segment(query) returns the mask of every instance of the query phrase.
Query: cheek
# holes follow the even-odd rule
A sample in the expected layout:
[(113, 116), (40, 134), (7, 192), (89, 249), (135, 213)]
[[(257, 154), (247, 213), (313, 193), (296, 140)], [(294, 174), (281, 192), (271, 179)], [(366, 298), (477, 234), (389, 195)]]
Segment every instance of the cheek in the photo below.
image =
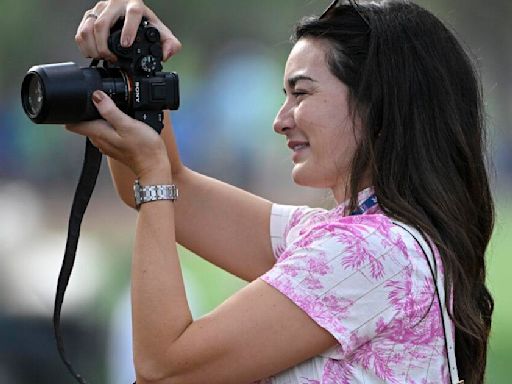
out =
[(350, 124), (342, 124), (344, 125), (330, 127), (329, 132), (325, 132), (322, 138), (323, 150), (323, 154), (318, 154), (326, 161), (330, 162), (330, 166), (336, 169), (337, 173), (343, 175), (350, 170), (351, 165), (357, 146), (357, 140)]
[(347, 109), (346, 100), (342, 99), (338, 99), (316, 96), (311, 96), (311, 98), (305, 100), (295, 109), (295, 120), (301, 123), (305, 127), (318, 127), (327, 133), (334, 134), (345, 133), (352, 126)]
[(311, 103), (301, 103), (295, 110), (294, 117), (295, 121), (300, 128), (307, 134), (313, 134), (316, 126), (319, 122), (318, 116), (313, 104)]

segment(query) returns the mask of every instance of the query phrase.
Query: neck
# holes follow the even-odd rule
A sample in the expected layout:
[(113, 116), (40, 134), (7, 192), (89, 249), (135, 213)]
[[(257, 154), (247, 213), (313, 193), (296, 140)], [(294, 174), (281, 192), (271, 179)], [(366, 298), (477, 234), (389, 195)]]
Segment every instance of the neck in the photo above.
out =
[[(332, 187), (331, 190), (334, 198), (338, 204), (340, 204), (351, 198), (350, 193), (349, 184), (347, 180), (345, 180)], [(367, 176), (364, 176), (358, 186), (357, 193), (373, 185), (371, 178)]]
[(332, 188), (331, 189), (334, 198), (338, 204), (340, 204), (345, 201), (346, 201), (348, 197), (347, 194), (348, 188), (344, 185), (339, 185)]

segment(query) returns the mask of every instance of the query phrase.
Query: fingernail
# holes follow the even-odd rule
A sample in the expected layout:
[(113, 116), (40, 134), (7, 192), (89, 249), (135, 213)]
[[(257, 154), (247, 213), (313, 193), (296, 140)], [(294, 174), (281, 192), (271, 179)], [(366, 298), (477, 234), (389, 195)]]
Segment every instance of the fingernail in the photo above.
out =
[(166, 60), (170, 58), (172, 56), (173, 52), (172, 48), (170, 49), (168, 49), (164, 57), (164, 60)]
[(94, 102), (98, 104), (99, 103), (103, 100), (103, 92), (99, 91), (95, 91), (92, 96)]

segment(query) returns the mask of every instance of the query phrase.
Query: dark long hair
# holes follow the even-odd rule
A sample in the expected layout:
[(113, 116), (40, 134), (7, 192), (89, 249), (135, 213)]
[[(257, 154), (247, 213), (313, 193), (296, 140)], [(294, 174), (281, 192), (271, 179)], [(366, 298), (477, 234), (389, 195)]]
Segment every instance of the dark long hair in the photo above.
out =
[(453, 34), (432, 14), (419, 6), (406, 1), (387, 1), (379, 3), (355, 3), (351, 2), (331, 9), (325, 16), (306, 18), (297, 25), (293, 41), (304, 37), (326, 39), (331, 45), (326, 57), (331, 72), (349, 87), (351, 109), (362, 121), (361, 139), (353, 160), (348, 188), (353, 209), (357, 203), (357, 193), (365, 174), (370, 171), (379, 204), (387, 215), (413, 226), (429, 237), (439, 251), (444, 266), (447, 303), (454, 302), (450, 314), (456, 325), (456, 356), (460, 375), (468, 383), (483, 383), (488, 339), (494, 302), (485, 284), (485, 252), (491, 236), (494, 223), (494, 209), (485, 162), (485, 135), (480, 82), (470, 59)]

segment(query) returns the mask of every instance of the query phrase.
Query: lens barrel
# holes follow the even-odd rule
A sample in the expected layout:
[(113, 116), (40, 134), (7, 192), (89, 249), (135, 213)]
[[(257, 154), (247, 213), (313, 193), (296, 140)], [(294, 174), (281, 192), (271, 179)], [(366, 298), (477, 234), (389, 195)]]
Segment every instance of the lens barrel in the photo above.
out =
[(148, 124), (159, 132), (162, 127), (163, 116), (161, 111), (168, 109), (174, 110), (179, 108), (179, 79), (177, 73), (155, 72), (152, 76), (146, 74), (142, 76), (132, 73), (128, 70), (117, 67), (102, 66), (80, 67), (72, 62), (33, 66), (26, 74), (21, 86), (21, 99), (23, 108), (27, 116), (34, 122), (38, 124), (65, 124), (97, 119), (101, 118), (92, 101), (92, 93), (96, 90), (102, 90), (110, 96), (119, 109), (131, 116)]
[(22, 105), (26, 114), (33, 122), (41, 124), (65, 124), (101, 118), (91, 100), (92, 93), (99, 89), (108, 93), (120, 107), (127, 106), (129, 87), (125, 78), (120, 70), (108, 70), (93, 67), (83, 68), (72, 62), (34, 66), (28, 71), (23, 81), (21, 91)]

